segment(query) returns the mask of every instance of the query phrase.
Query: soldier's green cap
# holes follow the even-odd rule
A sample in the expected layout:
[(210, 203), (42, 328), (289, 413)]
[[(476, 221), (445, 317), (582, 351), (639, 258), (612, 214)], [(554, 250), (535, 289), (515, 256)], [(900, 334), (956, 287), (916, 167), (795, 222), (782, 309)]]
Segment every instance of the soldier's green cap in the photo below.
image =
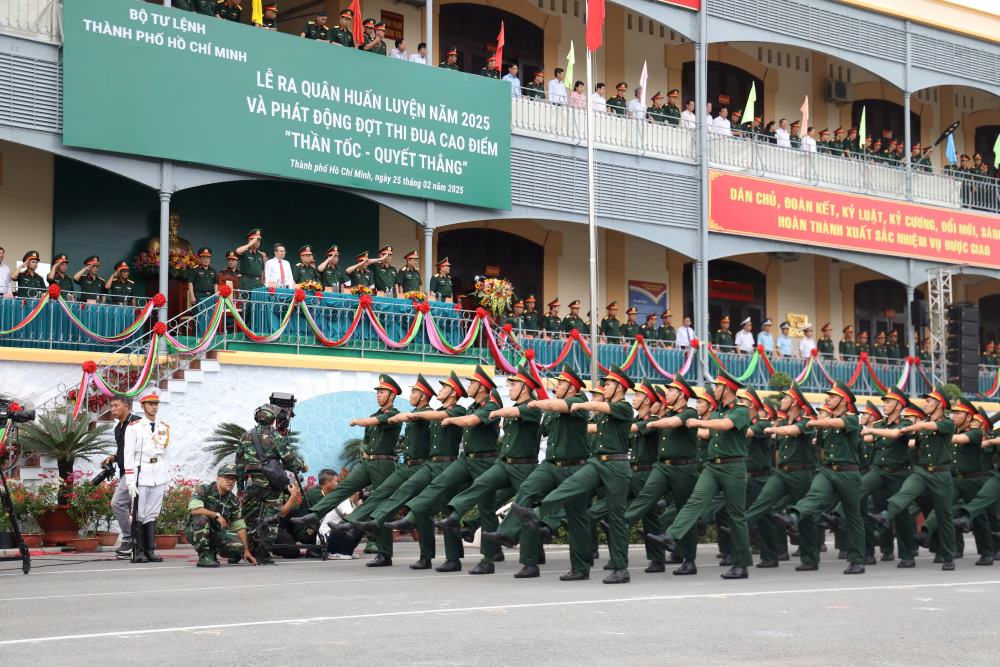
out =
[(581, 304), (580, 300), (574, 300), (569, 304), (569, 308), (579, 308)]
[(237, 467), (233, 464), (224, 464), (218, 469), (217, 476), (220, 477), (238, 477)]
[(212, 250), (208, 247), (203, 247), (198, 250), (198, 257), (206, 256), (211, 257), (212, 255)]
[(669, 388), (676, 388), (687, 398), (691, 398), (694, 394), (693, 388), (687, 383), (679, 371), (675, 375), (673, 379), (667, 386)]
[(85, 258), (85, 265), (89, 266), (92, 265), (100, 265), (100, 260), (97, 255), (93, 255)]
[(226, 254), (226, 258), (227, 260), (232, 259), (239, 259), (239, 255), (233, 250), (229, 250)]
[(865, 410), (863, 410), (877, 420), (884, 418), (881, 410), (870, 400), (866, 402)]
[(418, 390), (425, 394), (428, 398), (432, 398), (435, 393), (430, 384), (423, 375), (418, 373), (417, 379), (412, 388)]
[(655, 388), (647, 379), (643, 379), (635, 388), (635, 391), (646, 395), (653, 404), (660, 401)]
[(887, 400), (895, 400), (905, 407), (909, 401), (908, 397), (899, 389), (896, 387), (890, 386), (883, 397), (883, 403)]
[(806, 415), (813, 415), (815, 412), (811, 405), (802, 392), (797, 383), (793, 382), (791, 386), (784, 393), (792, 397), (793, 399)]
[(628, 376), (625, 371), (618, 366), (613, 364), (610, 367), (607, 375), (603, 379), (606, 381), (613, 381), (621, 385), (627, 390), (633, 389), (635, 385), (633, 381)]
[(648, 313), (646, 317), (647, 322), (652, 319), (655, 320), (657, 316), (656, 315), (655, 313)]
[(398, 383), (388, 374), (379, 374), (379, 384), (373, 388), (377, 390), (387, 390), (397, 396), (401, 394), (401, 389)]
[(533, 295), (528, 295), (524, 300), (525, 303), (535, 303), (537, 298)]
[(39, 260), (40, 258), (38, 251), (34, 250), (30, 250), (23, 255), (22, 262), (26, 262), (32, 259)]
[(847, 401), (851, 410), (856, 402), (856, 397), (850, 388), (843, 382), (837, 379), (831, 389), (824, 392), (828, 395), (835, 395), (840, 397)]
[(353, 12), (351, 9), (347, 8), (342, 10), (341, 9), (340, 16), (345, 17), (353, 17)]
[(508, 378), (508, 382), (517, 382), (525, 384), (530, 390), (536, 390), (539, 388), (539, 384), (532, 375), (530, 368), (525, 364), (521, 364), (517, 369), (516, 374), (512, 375)]
[(497, 386), (493, 380), (480, 365), (476, 365), (474, 374), (466, 379), (472, 382), (476, 382), (490, 390), (494, 390)]
[(440, 384), (451, 386), (455, 393), (461, 398), (467, 397), (467, 393), (458, 376), (455, 371), (451, 371), (448, 379), (440, 380)]
[(565, 381), (579, 389), (583, 388), (585, 384), (583, 380), (579, 376), (568, 364), (564, 364), (564, 365), (559, 376), (556, 377), (557, 381)]
[(728, 373), (720, 368), (717, 375), (717, 376), (714, 380), (710, 381), (710, 384), (721, 384), (728, 387), (735, 392), (739, 391), (743, 386), (743, 384), (739, 382)]
[(976, 406), (970, 401), (963, 397), (957, 399), (952, 407), (952, 412), (965, 412), (974, 417), (978, 412)]
[(299, 254), (300, 256), (308, 254), (312, 255), (312, 250), (310, 245), (303, 245), (299, 250)]
[(53, 257), (52, 264), (54, 265), (64, 261), (68, 261), (68, 255), (65, 253), (58, 253)]
[(950, 402), (942, 387), (938, 386), (922, 396), (922, 398), (926, 399), (928, 398), (933, 399), (940, 403), (945, 410), (949, 410), (951, 406)]
[(258, 238), (262, 236), (261, 230), (259, 228), (255, 228), (250, 230), (247, 234), (247, 239), (249, 240), (255, 237), (259, 237)]

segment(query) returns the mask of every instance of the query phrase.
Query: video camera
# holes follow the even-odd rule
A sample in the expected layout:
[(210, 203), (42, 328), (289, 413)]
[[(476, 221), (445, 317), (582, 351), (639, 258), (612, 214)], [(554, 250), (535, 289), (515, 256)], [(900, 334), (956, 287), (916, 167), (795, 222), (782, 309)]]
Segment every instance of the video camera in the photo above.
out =
[(117, 471), (114, 463), (101, 464), (101, 471), (91, 479), (90, 483), (95, 486), (102, 484), (105, 481), (114, 477)]
[(287, 436), (290, 425), (290, 421), (294, 416), (294, 407), (297, 401), (293, 394), (273, 392), (269, 398), (268, 403), (277, 407), (279, 411), (275, 421), (275, 429), (284, 436)]
[(0, 424), (9, 420), (15, 423), (26, 423), (33, 422), (36, 417), (35, 408), (24, 406), (10, 399), (0, 399)]

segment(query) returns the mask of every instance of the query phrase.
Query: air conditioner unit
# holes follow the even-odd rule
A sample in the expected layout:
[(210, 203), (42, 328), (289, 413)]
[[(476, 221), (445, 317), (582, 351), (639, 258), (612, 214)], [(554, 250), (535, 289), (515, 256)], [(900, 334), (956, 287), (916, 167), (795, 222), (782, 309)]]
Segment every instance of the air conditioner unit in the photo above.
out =
[(853, 98), (851, 92), (851, 85), (845, 81), (831, 79), (827, 81), (825, 92), (825, 101), (840, 104), (846, 104), (852, 102)]

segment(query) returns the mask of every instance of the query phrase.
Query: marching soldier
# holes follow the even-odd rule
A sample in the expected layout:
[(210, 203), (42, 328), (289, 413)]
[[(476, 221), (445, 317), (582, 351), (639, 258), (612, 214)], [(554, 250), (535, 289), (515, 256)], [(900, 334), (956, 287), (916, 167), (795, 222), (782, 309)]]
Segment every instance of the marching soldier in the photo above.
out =
[(634, 339), (639, 332), (639, 325), (637, 321), (637, 308), (633, 306), (628, 308), (626, 312), (627, 318), (626, 322), (621, 327), (622, 342), (625, 342), (629, 339)]
[(581, 304), (580, 300), (574, 300), (569, 304), (570, 314), (561, 321), (560, 330), (564, 333), (569, 333), (575, 330), (582, 333), (586, 331), (586, 326), (584, 322), (579, 316), (579, 312)]
[(327, 26), (328, 15), (326, 11), (319, 11), (314, 20), (309, 20), (299, 36), (310, 40), (329, 41), (330, 37), (329, 30)]
[(346, 269), (346, 273), (350, 276), (351, 284), (355, 286), (365, 286), (372, 289), (374, 285), (374, 277), (372, 272), (367, 268), (370, 264), (369, 253), (365, 251), (355, 257), (356, 263)]
[(332, 288), (327, 291), (332, 291), (338, 293), (345, 290), (343, 289), (351, 284), (350, 278), (346, 272), (339, 265), (340, 252), (337, 245), (332, 245), (326, 252), (326, 258), (317, 268), (320, 273), (321, 279), (321, 283), (325, 289)]
[(279, 412), (278, 407), (265, 403), (254, 411), (255, 426), (244, 434), (237, 445), (235, 462), (244, 496), (244, 516), (253, 531), (255, 525), (262, 523), (266, 526), (263, 544), (258, 545), (260, 555), (259, 564), (275, 564), (270, 557), (270, 549), (276, 541), (278, 529), (277, 522), (281, 512), (282, 500), (288, 486), (287, 478), (280, 484), (264, 475), (264, 466), (271, 458), (280, 461), (286, 472), (296, 473), (305, 471), (306, 467), (291, 444), (275, 429), (274, 424)]
[(676, 346), (676, 331), (671, 322), (672, 318), (671, 311), (668, 309), (662, 313), (662, 324), (657, 331), (657, 337), (662, 345), (666, 348), (671, 349)]
[(39, 296), (46, 288), (44, 279), (36, 273), (39, 260), (39, 255), (37, 251), (33, 250), (24, 253), (22, 261), (22, 265), (18, 272), (11, 275), (11, 282), (18, 282), (18, 289), (15, 295), (20, 298), (27, 298)]
[(535, 307), (536, 303), (536, 299), (533, 295), (529, 295), (524, 299), (525, 311), (521, 316), (522, 328), (529, 337), (538, 332), (542, 329), (541, 318)]
[(651, 342), (657, 340), (656, 314), (651, 313), (646, 316), (646, 322), (639, 327), (639, 331), (638, 333), (642, 335), (644, 339)]
[[(774, 424), (776, 414), (772, 406), (763, 400), (754, 389), (745, 389), (740, 396), (746, 406), (751, 413), (751, 424), (747, 431), (748, 458), (747, 463), (747, 507), (751, 507), (761, 493), (768, 480), (774, 471), (775, 450), (773, 436), (766, 431)], [(778, 567), (779, 558), (785, 547), (784, 538), (769, 521), (759, 526), (761, 560), (755, 566), (761, 568), (773, 568)]]
[(729, 316), (724, 316), (720, 322), (720, 327), (712, 337), (712, 343), (723, 351), (731, 351), (735, 343), (734, 337), (730, 329), (730, 320)]
[(198, 554), (197, 567), (212, 568), (221, 567), (216, 556), (220, 554), (228, 558), (243, 558), (255, 566), (256, 560), (249, 548), (246, 524), (242, 516), (242, 506), (234, 491), (238, 477), (237, 467), (232, 464), (225, 464), (219, 468), (216, 481), (202, 484), (195, 487), (188, 505), (189, 514), (186, 521), (185, 530), (188, 541)]
[(383, 296), (392, 297), (396, 295), (395, 287), (397, 275), (397, 270), (391, 265), (391, 261), (393, 254), (393, 248), (389, 245), (384, 245), (379, 252), (379, 258), (376, 260), (372, 259), (368, 260), (368, 264), (373, 264), (372, 270), (374, 287), (378, 295)]
[(831, 337), (832, 331), (832, 325), (829, 323), (825, 323), (821, 329), (821, 335), (816, 345), (819, 352), (824, 359), (833, 359), (834, 355), (834, 344)]
[(544, 75), (544, 70), (537, 70), (534, 74), (533, 79), (524, 85), (524, 97), (531, 99), (545, 100)]
[(396, 295), (401, 297), (409, 292), (417, 292), (421, 291), (422, 285), (422, 280), (418, 268), (419, 256), (417, 250), (413, 249), (404, 256), (406, 264), (397, 272), (395, 281)]
[(102, 292), (105, 282), (99, 275), (100, 260), (97, 255), (93, 255), (86, 258), (84, 266), (73, 277), (74, 281), (79, 285), (82, 299), (97, 299)]
[(454, 47), (446, 51), (446, 59), (439, 64), (439, 68), (443, 68), (457, 71), (459, 69), (457, 62), (458, 53), (457, 48)]
[(329, 34), (329, 41), (333, 44), (352, 48), (356, 47), (353, 35), (353, 12), (349, 8), (341, 10), (339, 19), (340, 23)]
[(623, 116), (627, 115), (628, 100), (624, 97), (627, 89), (627, 83), (623, 81), (616, 84), (616, 96), (607, 100), (607, 107), (610, 113)]
[(849, 324), (842, 329), (843, 338), (838, 345), (838, 351), (842, 360), (847, 360), (857, 357), (859, 352), (857, 343), (854, 339), (854, 326)]
[(239, 290), (252, 290), (262, 286), (262, 278), (264, 270), (264, 264), (267, 258), (265, 253), (259, 249), (262, 241), (261, 229), (251, 229), (247, 235), (247, 243), (236, 248), (235, 251), (239, 258), (238, 266), (240, 275)]
[(144, 415), (126, 427), (124, 439), (124, 482), (129, 490), (134, 508), (131, 528), (133, 539), (133, 562), (162, 562), (162, 558), (155, 554), (155, 522), (161, 510), (163, 498), (169, 478), (168, 464), (165, 458), (170, 440), (170, 426), (158, 417), (159, 397), (155, 389), (146, 389), (139, 399)]
[(500, 73), (497, 67), (495, 54), (490, 54), (484, 67), (479, 71), (479, 75), (489, 78), (496, 79), (500, 79)]
[(619, 342), (621, 334), (621, 323), (616, 317), (618, 308), (617, 301), (613, 301), (606, 306), (607, 315), (601, 321), (599, 327), (599, 332), (604, 342), (608, 342), (615, 343)]
[(557, 336), (561, 330), (561, 325), (562, 321), (558, 312), (560, 304), (558, 297), (546, 305), (549, 311), (542, 319), (542, 329), (546, 337)]
[(119, 305), (133, 303), (134, 281), (129, 279), (129, 267), (126, 262), (120, 261), (114, 267), (115, 271), (109, 279), (105, 282), (104, 287), (109, 296), (108, 303)]
[(293, 279), (297, 285), (309, 281), (322, 284), (322, 275), (316, 265), (313, 253), (310, 245), (304, 245), (299, 250), (299, 255), (300, 261), (296, 263), (293, 269)]
[(64, 253), (59, 253), (53, 258), (51, 267), (47, 279), (49, 286), (54, 284), (59, 286), (61, 295), (68, 300), (73, 300), (75, 288), (73, 280), (67, 273), (68, 263), (68, 256)]
[(432, 300), (450, 303), (454, 300), (452, 279), (450, 275), (450, 269), (451, 265), (448, 257), (444, 257), (438, 261), (437, 266), (438, 272), (432, 278), (429, 284), (429, 298)]
[[(984, 439), (981, 444), (984, 449), (984, 454), (990, 461), (992, 472), (987, 475), (984, 483), (974, 498), (956, 509), (953, 521), (956, 528), (964, 532), (969, 532), (980, 516), (995, 517), (997, 504), (1000, 500), (1000, 448), (1000, 440), (992, 430), (992, 421), (983, 410), (979, 407), (977, 419), (984, 435)], [(997, 538), (994, 532), (993, 539), (995, 549), (997, 544)]]
[(675, 126), (679, 125), (680, 119), (679, 99), (680, 95), (679, 89), (673, 88), (668, 91), (667, 96), (668, 102), (665, 108), (665, 114), (667, 122), (671, 125)]

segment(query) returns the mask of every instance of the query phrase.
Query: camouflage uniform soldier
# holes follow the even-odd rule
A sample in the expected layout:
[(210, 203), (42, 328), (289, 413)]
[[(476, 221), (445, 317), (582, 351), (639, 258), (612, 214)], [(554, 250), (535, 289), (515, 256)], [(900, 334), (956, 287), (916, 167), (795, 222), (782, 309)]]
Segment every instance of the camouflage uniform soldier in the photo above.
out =
[(215, 568), (220, 566), (216, 555), (221, 554), (237, 562), (242, 558), (255, 565), (256, 560), (249, 550), (246, 531), (246, 524), (242, 517), (242, 509), (238, 497), (233, 493), (238, 477), (237, 467), (231, 463), (220, 467), (216, 482), (207, 482), (196, 487), (188, 504), (189, 514), (186, 521), (185, 532), (189, 542), (199, 555), (197, 567)]
[[(262, 554), (273, 545), (277, 536), (277, 521), (273, 520), (280, 512), (284, 490), (274, 490), (262, 472), (262, 468), (267, 459), (276, 458), (280, 460), (286, 471), (295, 473), (305, 471), (305, 465), (287, 439), (275, 430), (274, 423), (279, 411), (274, 405), (266, 404), (256, 409), (254, 416), (256, 426), (242, 437), (236, 451), (236, 466), (244, 493), (244, 517), (251, 527), (262, 521), (269, 522), (267, 533), (267, 544), (260, 550)], [(258, 435), (260, 445), (264, 455), (263, 461), (253, 441), (254, 432)], [(274, 564), (268, 555), (264, 556), (260, 564)]]

